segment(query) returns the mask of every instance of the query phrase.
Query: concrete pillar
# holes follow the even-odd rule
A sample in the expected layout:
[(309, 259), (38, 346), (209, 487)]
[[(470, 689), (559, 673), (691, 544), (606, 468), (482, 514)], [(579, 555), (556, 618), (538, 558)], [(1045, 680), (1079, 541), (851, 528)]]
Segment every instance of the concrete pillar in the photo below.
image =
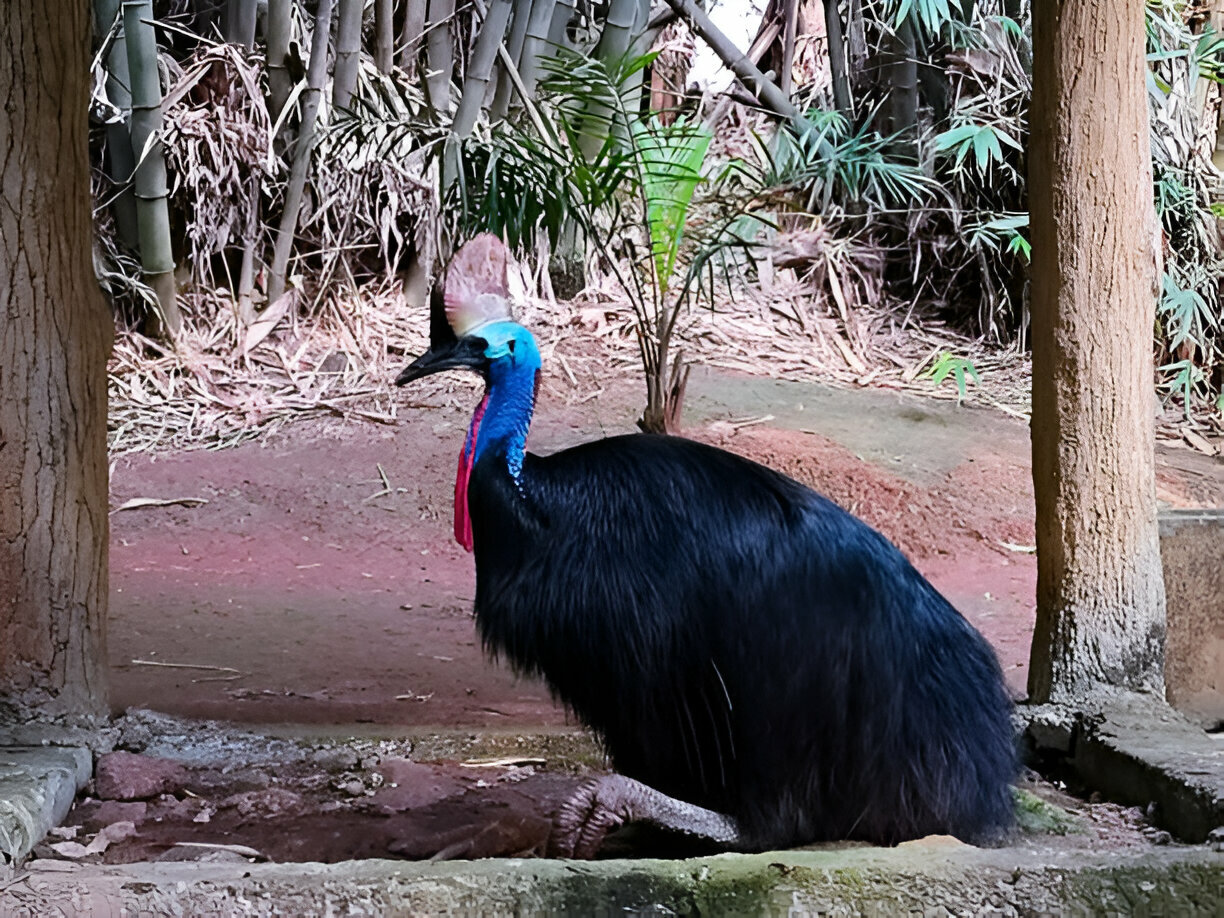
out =
[(1177, 710), (1210, 728), (1224, 724), (1224, 509), (1164, 511), (1160, 515), (1161, 551), (1167, 600), (1167, 635), (1165, 655), (1166, 700)]

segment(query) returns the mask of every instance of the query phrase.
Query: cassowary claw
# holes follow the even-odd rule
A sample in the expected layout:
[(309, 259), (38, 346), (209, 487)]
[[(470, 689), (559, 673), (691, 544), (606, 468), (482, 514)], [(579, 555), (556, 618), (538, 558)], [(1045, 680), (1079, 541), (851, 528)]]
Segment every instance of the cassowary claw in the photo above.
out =
[(609, 833), (628, 822), (647, 822), (657, 827), (733, 849), (741, 839), (735, 823), (724, 815), (668, 796), (636, 780), (620, 775), (611, 775), (586, 781), (563, 805), (555, 818), (549, 844), (549, 856), (583, 859), (593, 858)]
[(633, 794), (636, 783), (617, 775), (605, 778), (596, 778), (583, 784), (563, 805), (555, 818), (553, 831), (549, 844), (549, 856), (582, 859), (593, 859), (609, 832), (634, 819)]

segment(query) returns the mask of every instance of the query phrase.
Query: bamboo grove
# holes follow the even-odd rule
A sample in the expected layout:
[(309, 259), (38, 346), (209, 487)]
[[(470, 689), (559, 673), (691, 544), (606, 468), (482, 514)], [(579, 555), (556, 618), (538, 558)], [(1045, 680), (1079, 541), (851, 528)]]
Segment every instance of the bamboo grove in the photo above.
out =
[[(677, 318), (698, 303), (759, 282), (763, 267), (797, 271), (818, 301), (835, 314), (870, 307), (904, 323), (935, 315), (1001, 346), (1025, 348), (1028, 251), (1025, 154), (1031, 67), (1029, 0), (767, 0), (755, 40), (741, 49), (722, 34), (698, 0), (95, 0), (93, 119), (98, 275), (126, 326), (171, 349), (185, 323), (209, 323), (226, 310), (237, 342), (293, 313), (305, 319), (332, 291), (394, 281), (416, 296), (455, 243), (483, 228), (503, 234), (563, 297), (579, 294), (595, 275), (612, 278), (633, 316), (647, 392), (643, 427), (666, 430), (678, 425), (687, 371), (676, 338)], [(1187, 411), (1222, 409), (1220, 178), (1215, 162), (1224, 61), (1224, 6), (1149, 0), (1147, 7), (1152, 150), (1164, 265), (1154, 342), (1154, 377), (1164, 397)], [(695, 49), (709, 47), (737, 79), (724, 94), (707, 93), (687, 80)]]

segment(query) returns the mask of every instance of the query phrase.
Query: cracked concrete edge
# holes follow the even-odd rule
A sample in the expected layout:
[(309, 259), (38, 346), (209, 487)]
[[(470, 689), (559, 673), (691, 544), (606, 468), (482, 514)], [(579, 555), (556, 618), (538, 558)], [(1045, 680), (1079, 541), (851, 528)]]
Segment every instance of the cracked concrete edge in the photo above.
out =
[(39, 746), (0, 747), (0, 880), (13, 870), (47, 834), (65, 818), (78, 791), (85, 787), (92, 773), (92, 755), (88, 749), (77, 747)]
[(401, 915), (440, 914), (802, 914), (888, 916), (899, 914), (1138, 914), (1219, 915), (1224, 899), (1224, 855), (1202, 848), (1169, 848), (1159, 852), (1086, 854), (1051, 853), (1040, 849), (975, 849), (951, 840), (930, 839), (889, 849), (849, 848), (717, 856), (681, 861), (605, 861), (495, 860), (431, 864), (372, 860), (339, 864), (147, 863), (110, 867), (35, 861), (28, 872), (0, 886), (0, 918), (66, 913), (78, 915), (149, 914), (281, 915), (290, 914)]
[(1185, 842), (1202, 843), (1213, 829), (1224, 825), (1224, 739), (1213, 737), (1159, 699), (1143, 695), (1121, 693), (1102, 696), (1076, 708), (1050, 705), (1031, 708), (1021, 714), (1027, 719), (1026, 736), (1038, 753), (1060, 755), (1086, 786), (1117, 802), (1145, 807), (1154, 803), (1153, 820)]
[(1224, 741), (1216, 739), (1168, 707), (1125, 697), (1101, 712), (1101, 716), (1086, 723), (1071, 763), (1094, 787), (1107, 796), (1141, 805), (1155, 802), (1154, 820), (1182, 840), (1202, 843), (1213, 829), (1224, 825)]

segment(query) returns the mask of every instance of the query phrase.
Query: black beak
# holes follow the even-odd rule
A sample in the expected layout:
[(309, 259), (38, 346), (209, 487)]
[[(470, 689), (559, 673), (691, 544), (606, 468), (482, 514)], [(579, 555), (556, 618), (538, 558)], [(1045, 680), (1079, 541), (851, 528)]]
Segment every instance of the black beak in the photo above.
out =
[(433, 346), (415, 360), (398, 375), (395, 382), (399, 386), (435, 373), (450, 369), (465, 368), (482, 374), (488, 365), (485, 351), (488, 345), (482, 338), (472, 336), (460, 338), (443, 344)]

